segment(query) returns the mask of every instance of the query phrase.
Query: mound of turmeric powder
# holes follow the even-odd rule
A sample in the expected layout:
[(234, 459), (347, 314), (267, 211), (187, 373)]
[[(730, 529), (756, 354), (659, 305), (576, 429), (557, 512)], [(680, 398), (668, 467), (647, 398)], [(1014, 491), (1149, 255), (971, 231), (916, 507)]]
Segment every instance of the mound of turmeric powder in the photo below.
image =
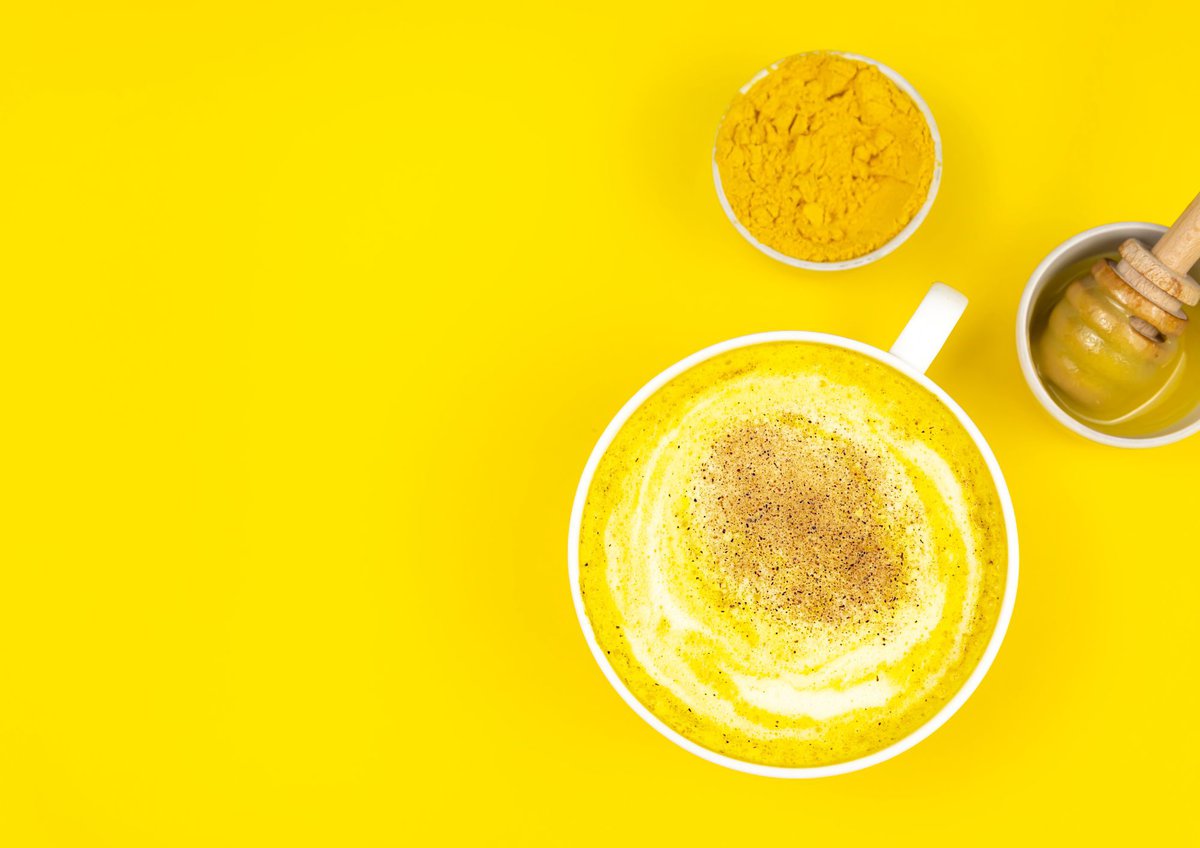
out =
[(936, 161), (930, 127), (915, 102), (875, 66), (828, 53), (807, 53), (785, 59), (732, 103), (719, 129), (714, 153), (724, 194), (737, 218), (760, 243), (794, 258), (815, 262), (836, 262), (863, 256), (887, 243), (908, 224), (926, 200)]

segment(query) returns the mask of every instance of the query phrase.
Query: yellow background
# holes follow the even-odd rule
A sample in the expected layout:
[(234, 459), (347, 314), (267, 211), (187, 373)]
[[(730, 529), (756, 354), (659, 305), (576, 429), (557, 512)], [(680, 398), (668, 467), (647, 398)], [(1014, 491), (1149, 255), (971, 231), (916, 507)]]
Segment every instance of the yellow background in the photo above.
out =
[[(392, 845), (447, 841), (779, 844), (859, 838), (950, 839), (1194, 839), (1197, 545), (1200, 439), (1147, 453), (1104, 448), (1068, 434), (1037, 406), (1018, 373), (1012, 326), (1022, 283), (1048, 249), (1082, 228), (1122, 218), (1169, 222), (1200, 188), (1193, 4), (1039, 3), (1022, 6), (790, 2), (509, 6), (7, 3), (0, 19), (0, 338), (4, 430), (0, 587), (0, 845)], [(564, 543), (574, 486), (595, 438), (626, 398), (655, 373), (699, 347), (746, 332), (787, 328), (823, 329), (887, 347), (933, 279), (960, 287), (972, 304), (930, 375), (960, 401), (991, 442), (1011, 485), (1021, 531), (1022, 583), (1009, 638), (977, 696), (928, 742), (884, 765), (843, 778), (797, 783), (754, 778), (711, 766), (664, 741), (618, 699), (589, 657), (569, 600)], [(714, 129), (735, 89), (767, 62), (813, 47), (860, 51), (899, 69), (929, 101), (945, 140), (945, 179), (930, 217), (908, 245), (875, 266), (835, 276), (794, 271), (755, 253), (723, 218), (710, 181)]]

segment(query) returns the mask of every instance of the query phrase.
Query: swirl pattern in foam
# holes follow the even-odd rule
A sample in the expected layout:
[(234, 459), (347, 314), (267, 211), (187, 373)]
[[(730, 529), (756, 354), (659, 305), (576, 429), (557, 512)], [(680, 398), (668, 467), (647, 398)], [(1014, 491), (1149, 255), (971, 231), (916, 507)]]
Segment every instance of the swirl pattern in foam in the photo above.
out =
[(749, 762), (786, 766), (824, 765), (864, 756), (903, 738), (930, 718), (962, 685), (982, 655), (999, 613), (1006, 554), (1002, 508), (984, 459), (953, 413), (916, 382), (863, 354), (811, 342), (781, 342), (740, 348), (696, 365), (659, 389), (624, 423), (597, 466), (584, 508), (580, 538), (580, 590), (598, 643), (633, 695), (675, 731), (712, 750)]

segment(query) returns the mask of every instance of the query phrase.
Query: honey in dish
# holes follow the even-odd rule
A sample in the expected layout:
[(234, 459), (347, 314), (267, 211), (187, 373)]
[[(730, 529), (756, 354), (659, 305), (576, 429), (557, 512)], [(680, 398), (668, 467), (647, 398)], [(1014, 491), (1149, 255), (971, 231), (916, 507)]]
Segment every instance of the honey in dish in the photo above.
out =
[[(1078, 322), (1078, 326), (1053, 327), (1054, 306), (1064, 299), (1067, 287), (1082, 278), (1094, 287), (1089, 271), (1098, 258), (1119, 260), (1118, 253), (1112, 252), (1087, 258), (1064, 269), (1039, 296), (1030, 325), (1035, 364), (1047, 390), (1065, 411), (1090, 427), (1112, 435), (1128, 437), (1146, 436), (1174, 425), (1194, 411), (1200, 397), (1200, 334), (1191, 329), (1172, 341), (1160, 360), (1146, 363), (1126, 353), (1115, 340), (1107, 339), (1086, 350), (1078, 330), (1087, 328), (1087, 318), (1070, 307), (1058, 310), (1057, 320)], [(1089, 364), (1088, 373), (1075, 371), (1063, 377), (1057, 365), (1064, 357)], [(1074, 381), (1075, 393), (1066, 392), (1056, 383), (1060, 380)], [(1088, 393), (1088, 381), (1097, 381), (1096, 391)]]
[(962, 687), (983, 654), (999, 616), (1007, 559), (1003, 512), (991, 475), (969, 433), (935, 396), (902, 374), (863, 354), (819, 343), (783, 342), (743, 347), (698, 364), (657, 390), (625, 423), (602, 457), (590, 486), (581, 523), (580, 582), (588, 618), (609, 663), (636, 698), (669, 727), (705, 748), (743, 761), (789, 767), (831, 764), (868, 755), (904, 738), (934, 715)]

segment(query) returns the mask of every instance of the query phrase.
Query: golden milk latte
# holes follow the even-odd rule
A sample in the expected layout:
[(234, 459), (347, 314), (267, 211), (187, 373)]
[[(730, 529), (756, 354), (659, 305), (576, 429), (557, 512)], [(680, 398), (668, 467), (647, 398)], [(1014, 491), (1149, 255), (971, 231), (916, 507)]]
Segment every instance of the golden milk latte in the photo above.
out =
[(964, 684), (983, 654), (999, 615), (1007, 562), (1004, 513), (992, 478), (978, 447), (951, 411), (918, 383), (864, 354), (815, 342), (778, 342), (741, 347), (700, 363), (658, 389), (621, 426), (596, 468), (583, 511), (579, 547), (580, 590), (597, 642), (620, 679), (644, 706), (679, 734), (712, 751), (748, 762), (789, 767), (826, 765), (865, 756), (902, 739), (932, 717)]

